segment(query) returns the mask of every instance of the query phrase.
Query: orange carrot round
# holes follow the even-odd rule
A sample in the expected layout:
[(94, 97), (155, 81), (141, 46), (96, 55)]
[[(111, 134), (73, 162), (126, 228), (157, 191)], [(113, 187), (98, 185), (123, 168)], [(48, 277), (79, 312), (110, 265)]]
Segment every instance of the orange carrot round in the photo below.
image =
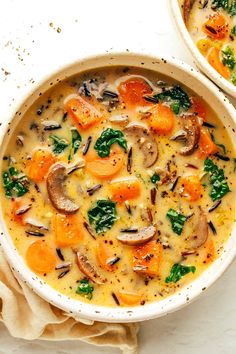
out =
[(223, 77), (228, 80), (230, 79), (230, 69), (222, 63), (221, 59), (220, 58), (220, 51), (219, 49), (214, 47), (215, 48), (211, 48), (207, 57), (207, 59), (210, 65)]
[(162, 255), (163, 250), (162, 245), (154, 240), (155, 241), (150, 241), (144, 244), (139, 246), (133, 247), (132, 252), (133, 250), (133, 267), (135, 271), (136, 267), (138, 268), (138, 272), (152, 276), (152, 275), (156, 276), (160, 274), (160, 266)]
[(48, 273), (52, 271), (55, 267), (56, 265), (56, 256), (54, 251), (46, 242), (42, 240), (38, 240), (38, 241), (33, 242), (28, 248), (26, 252), (26, 260), (28, 265), (34, 272), (41, 273)]
[(125, 306), (125, 305), (129, 306), (133, 306), (139, 304), (141, 300), (141, 295), (135, 292), (129, 292), (121, 290), (120, 291), (116, 291), (115, 293), (121, 305)]
[(215, 143), (212, 140), (210, 133), (208, 129), (204, 127), (201, 127), (200, 133), (199, 146), (199, 152), (200, 156), (205, 157), (216, 153), (220, 150), (219, 149)]
[(67, 247), (79, 244), (83, 240), (85, 231), (84, 232), (83, 219), (79, 214), (67, 215), (58, 213), (53, 216), (52, 221), (52, 228), (54, 233), (56, 245), (60, 247)]
[(109, 254), (109, 250), (107, 244), (104, 243), (104, 240), (100, 239), (99, 238), (96, 250), (96, 255), (98, 263), (101, 267), (107, 271), (112, 272), (117, 269), (117, 265), (116, 264), (112, 265), (109, 264), (108, 261), (111, 257)]
[(29, 178), (35, 182), (42, 182), (49, 170), (49, 169), (57, 160), (56, 156), (49, 150), (45, 149), (39, 149), (33, 151), (32, 158), (29, 162), (29, 167), (28, 174)]
[(192, 97), (191, 99), (192, 105), (192, 111), (195, 113), (204, 120), (205, 120), (207, 113), (207, 109), (205, 104), (203, 100), (200, 100), (200, 99), (196, 97)]
[(187, 195), (190, 201), (196, 201), (200, 199), (203, 191), (203, 188), (199, 176), (195, 175), (191, 175), (183, 178), (182, 179), (182, 185), (184, 189), (183, 193)]
[(127, 200), (135, 199), (139, 197), (141, 193), (141, 186), (139, 181), (135, 178), (131, 178), (122, 180), (118, 181), (115, 181), (111, 183), (111, 189), (112, 199), (118, 203), (122, 203)]
[(224, 16), (224, 15), (219, 12), (214, 13), (216, 14), (211, 15), (207, 21), (203, 24), (203, 31), (211, 38), (220, 40), (226, 38), (226, 37), (228, 33), (228, 25)]
[(14, 220), (21, 225), (25, 225), (24, 218), (25, 215), (24, 214), (20, 215), (17, 215), (17, 211), (18, 211), (20, 207), (22, 207), (23, 204), (22, 201), (18, 200), (14, 200), (12, 203), (12, 215)]
[(100, 158), (95, 150), (91, 150), (86, 156), (86, 169), (93, 175), (98, 178), (105, 179), (112, 177), (118, 173), (122, 168), (124, 164), (124, 152), (118, 146), (114, 145), (113, 147), (112, 145), (111, 151), (109, 156), (104, 158)]
[(93, 106), (88, 102), (78, 95), (76, 98), (72, 98), (66, 102), (65, 107), (65, 108), (74, 121), (80, 128), (85, 130), (98, 123), (102, 118), (102, 114)]
[(151, 129), (155, 132), (161, 135), (166, 135), (171, 133), (174, 127), (175, 122), (175, 118), (174, 114), (170, 108), (166, 105), (161, 103), (158, 103), (150, 110), (151, 114), (147, 122)]
[(118, 88), (118, 91), (122, 101), (129, 107), (142, 106), (146, 106), (151, 104), (152, 103), (146, 101), (143, 97), (143, 96), (148, 95), (152, 93), (152, 89), (144, 79), (137, 77), (133, 78), (131, 78), (123, 82), (121, 82)]

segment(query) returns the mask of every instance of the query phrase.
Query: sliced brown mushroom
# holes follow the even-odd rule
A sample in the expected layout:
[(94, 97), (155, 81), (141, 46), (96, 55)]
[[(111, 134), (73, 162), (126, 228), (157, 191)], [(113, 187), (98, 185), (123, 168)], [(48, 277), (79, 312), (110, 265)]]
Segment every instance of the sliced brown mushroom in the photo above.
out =
[(204, 212), (200, 207), (199, 210), (199, 214), (197, 222), (193, 235), (190, 240), (190, 245), (189, 249), (194, 250), (194, 249), (198, 249), (200, 247), (207, 241), (208, 237), (208, 227), (207, 218)]
[(182, 117), (183, 121), (183, 128), (186, 133), (186, 139), (185, 137), (186, 145), (180, 149), (180, 154), (186, 156), (191, 155), (194, 151), (199, 141), (200, 135), (200, 126), (197, 120), (197, 119), (198, 118), (193, 115), (188, 115), (190, 116), (184, 116)]
[(85, 275), (92, 281), (95, 283), (100, 285), (105, 283), (107, 281), (101, 276), (100, 276), (95, 268), (89, 261), (86, 255), (84, 254), (82, 249), (81, 249), (76, 252), (77, 258), (77, 263), (79, 268), (81, 272)]
[(66, 214), (71, 214), (76, 213), (79, 208), (79, 206), (72, 201), (68, 196), (66, 193), (64, 183), (67, 177), (67, 171), (66, 166), (60, 163), (56, 163), (50, 168), (49, 173), (47, 177), (47, 189), (49, 197), (50, 200), (55, 209)]
[(150, 226), (142, 228), (139, 232), (135, 233), (131, 233), (129, 232), (125, 233), (121, 233), (117, 238), (118, 240), (124, 244), (128, 245), (133, 246), (139, 245), (144, 243), (147, 242), (152, 239), (156, 232), (156, 228), (152, 225), (150, 225)]
[(195, 1), (196, 0), (184, 0), (183, 9), (183, 16), (185, 24), (187, 25), (190, 13), (192, 8)]
[(125, 134), (129, 136), (134, 138), (135, 142), (139, 147), (142, 152), (144, 157), (143, 162), (144, 167), (147, 168), (151, 167), (156, 161), (158, 157), (158, 149), (156, 141), (154, 135), (145, 127), (139, 124), (135, 123), (129, 123), (124, 130)]

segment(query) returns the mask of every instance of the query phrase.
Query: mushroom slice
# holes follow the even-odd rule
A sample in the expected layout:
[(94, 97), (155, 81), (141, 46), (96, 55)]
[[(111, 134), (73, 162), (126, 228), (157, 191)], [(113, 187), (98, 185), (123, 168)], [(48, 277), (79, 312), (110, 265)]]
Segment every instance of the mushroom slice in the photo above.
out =
[(156, 141), (154, 136), (145, 126), (135, 123), (132, 122), (125, 127), (124, 131), (128, 136), (133, 137), (140, 150), (142, 151), (144, 157), (143, 164), (145, 168), (148, 168), (152, 166), (156, 161), (158, 157), (158, 149)]
[(152, 225), (150, 225), (150, 226), (142, 228), (139, 232), (135, 233), (131, 233), (129, 232), (120, 234), (117, 238), (121, 243), (132, 246), (136, 246), (142, 244), (151, 240), (155, 234), (156, 232), (156, 228)]
[(183, 9), (183, 16), (185, 24), (187, 25), (190, 13), (192, 8), (195, 1), (196, 0), (184, 0)]
[(98, 273), (94, 266), (90, 263), (87, 257), (83, 252), (81, 249), (76, 252), (77, 258), (77, 263), (80, 270), (83, 274), (87, 276), (90, 280), (99, 285), (104, 284), (106, 281), (106, 279), (102, 278)]
[(207, 218), (204, 212), (200, 207), (199, 210), (200, 208), (198, 219), (193, 235), (190, 240), (191, 244), (190, 249), (197, 249), (200, 247), (207, 241), (208, 237), (208, 227)]
[(79, 206), (72, 201), (67, 195), (65, 189), (64, 183), (67, 177), (67, 171), (66, 167), (62, 164), (60, 163), (56, 163), (50, 168), (46, 183), (47, 183), (47, 189), (49, 197), (50, 200), (55, 209), (56, 209), (61, 212), (67, 214), (71, 214), (76, 213), (79, 208)]
[(197, 121), (195, 116), (184, 116), (183, 119), (184, 120), (183, 127), (186, 133), (186, 145), (180, 149), (180, 154), (186, 156), (191, 155), (194, 151), (199, 141), (200, 135), (200, 127)]

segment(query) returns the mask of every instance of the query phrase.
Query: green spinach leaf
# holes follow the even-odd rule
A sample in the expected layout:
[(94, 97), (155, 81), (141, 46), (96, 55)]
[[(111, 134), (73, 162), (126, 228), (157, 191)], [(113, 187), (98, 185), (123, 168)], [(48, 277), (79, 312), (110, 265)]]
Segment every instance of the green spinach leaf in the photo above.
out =
[(19, 172), (15, 167), (11, 166), (10, 168), (2, 173), (3, 185), (5, 192), (5, 196), (11, 198), (9, 197), (17, 196), (15, 197), (20, 197), (27, 193), (29, 189), (29, 181), (25, 174)]
[(227, 10), (228, 10), (229, 6), (229, 0), (212, 0), (212, 8), (216, 9), (221, 8)]
[(150, 179), (152, 183), (156, 184), (159, 180), (160, 182), (160, 176), (156, 173), (154, 173), (151, 177)]
[(204, 171), (209, 173), (209, 180), (212, 188), (209, 194), (212, 200), (215, 201), (222, 198), (225, 195), (230, 191), (228, 184), (225, 178), (223, 169), (221, 169), (209, 158), (205, 160), (204, 167)]
[(229, 69), (233, 70), (235, 66), (235, 62), (236, 63), (234, 54), (232, 50), (228, 45), (226, 48), (226, 49), (221, 51), (222, 57), (222, 62), (225, 66), (229, 67)]
[(182, 277), (191, 272), (195, 274), (196, 268), (195, 266), (188, 266), (182, 265), (178, 263), (177, 263), (173, 265), (170, 272), (170, 275), (167, 277), (166, 278), (165, 282), (168, 283), (173, 282), (175, 283), (179, 281)]
[(169, 219), (171, 223), (172, 227), (172, 229), (176, 234), (181, 235), (183, 228), (184, 224), (187, 219), (186, 217), (175, 210), (170, 208), (166, 215)]
[(91, 208), (88, 212), (88, 217), (90, 225), (91, 224), (95, 224), (95, 229), (98, 234), (107, 231), (107, 230), (112, 228), (113, 225), (117, 218), (116, 215), (117, 214), (116, 207), (116, 203), (110, 200), (104, 200), (106, 199), (102, 200), (97, 201), (95, 206)]
[(49, 137), (53, 142), (53, 151), (55, 154), (59, 154), (63, 152), (69, 145), (69, 144), (66, 140), (55, 135), (50, 135)]
[(76, 290), (76, 293), (80, 295), (84, 296), (88, 299), (91, 300), (93, 296), (93, 293), (94, 289), (93, 285), (91, 285), (87, 279), (82, 279), (79, 284)]
[(191, 102), (189, 97), (185, 91), (178, 85), (177, 85), (172, 88), (155, 95), (154, 97), (159, 99), (161, 101), (171, 102), (171, 107), (174, 113), (178, 114), (181, 108), (185, 111), (187, 111), (191, 106)]
[(73, 127), (74, 128), (71, 128), (72, 141), (71, 142), (71, 150), (69, 155), (68, 158), (69, 162), (71, 160), (73, 155), (77, 152), (80, 146), (82, 139), (80, 134), (77, 129)]
[(114, 143), (118, 143), (120, 147), (127, 151), (127, 142), (125, 138), (123, 133), (119, 130), (115, 130), (111, 128), (107, 128), (107, 129), (103, 131), (101, 135), (97, 140), (94, 146), (95, 150), (97, 150), (99, 156), (103, 158), (109, 156), (110, 154), (110, 149), (111, 147)]

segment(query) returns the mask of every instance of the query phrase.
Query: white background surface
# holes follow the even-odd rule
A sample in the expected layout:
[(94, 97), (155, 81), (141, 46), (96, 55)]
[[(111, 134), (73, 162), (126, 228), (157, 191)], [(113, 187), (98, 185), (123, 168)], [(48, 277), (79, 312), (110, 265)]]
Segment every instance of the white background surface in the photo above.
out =
[[(23, 95), (37, 85), (38, 80), (65, 64), (87, 55), (97, 53), (126, 50), (162, 55), (173, 55), (193, 64), (189, 54), (182, 43), (170, 18), (167, 0), (117, 0), (69, 0), (65, 1), (53, 0), (32, 1), (28, 0), (0, 0), (0, 116), (8, 118), (11, 111), (16, 108), (17, 104)], [(236, 261), (224, 275), (224, 276), (196, 302), (180, 311), (163, 318), (142, 323), (139, 337), (140, 347), (140, 354), (210, 354), (236, 354)], [(0, 354), (41, 354), (45, 353), (64, 354), (70, 354), (81, 353), (85, 354), (104, 353), (115, 354), (120, 352), (109, 348), (97, 348), (77, 341), (65, 342), (54, 342), (36, 341), (32, 342), (11, 338), (4, 327), (0, 324)], [(60, 34), (55, 30), (60, 27)], [(9, 75), (3, 74), (6, 69)], [(53, 27), (49, 27), (49, 23), (53, 23)]]

